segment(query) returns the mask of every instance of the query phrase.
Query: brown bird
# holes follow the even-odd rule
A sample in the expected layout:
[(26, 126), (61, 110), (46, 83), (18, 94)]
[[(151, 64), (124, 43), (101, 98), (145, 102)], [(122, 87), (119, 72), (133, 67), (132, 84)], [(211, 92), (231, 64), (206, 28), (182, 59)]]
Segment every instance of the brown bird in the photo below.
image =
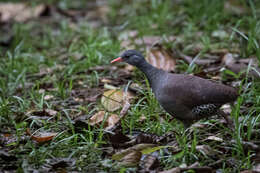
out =
[(172, 74), (157, 68), (148, 63), (145, 59), (141, 53), (135, 50), (127, 50), (119, 57), (110, 62), (112, 63), (122, 61), (123, 61), (131, 65), (135, 66), (143, 72), (148, 79), (153, 92), (160, 105), (164, 108), (164, 110), (170, 114), (177, 119), (183, 122), (185, 126), (189, 126), (195, 121), (203, 118), (212, 116), (218, 114), (223, 115), (219, 108), (225, 103), (232, 102), (236, 100), (238, 96), (238, 92), (235, 88), (231, 87), (204, 79), (199, 77), (183, 74)]

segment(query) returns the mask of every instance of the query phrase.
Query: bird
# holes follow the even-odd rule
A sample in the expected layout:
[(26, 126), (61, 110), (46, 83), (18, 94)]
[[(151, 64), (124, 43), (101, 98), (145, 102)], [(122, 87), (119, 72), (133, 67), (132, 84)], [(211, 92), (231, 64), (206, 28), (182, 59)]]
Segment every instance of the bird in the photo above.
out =
[(136, 67), (143, 72), (148, 80), (153, 93), (155, 97), (163, 109), (175, 118), (183, 122), (184, 126), (188, 127), (196, 121), (208, 117), (215, 115), (221, 115), (225, 117), (227, 116), (219, 108), (224, 104), (235, 101), (239, 95), (237, 89), (235, 88), (199, 77), (187, 74), (176, 74), (167, 72), (161, 69), (156, 68), (147, 62), (144, 57), (139, 51), (135, 50), (126, 50), (121, 56), (111, 61), (111, 63), (119, 62), (123, 62), (127, 63)]

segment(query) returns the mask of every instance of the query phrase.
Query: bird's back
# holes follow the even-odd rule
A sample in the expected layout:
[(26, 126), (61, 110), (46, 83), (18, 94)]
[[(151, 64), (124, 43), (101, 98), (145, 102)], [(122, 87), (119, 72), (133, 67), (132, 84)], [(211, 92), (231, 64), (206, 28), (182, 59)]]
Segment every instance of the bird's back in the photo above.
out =
[[(198, 77), (189, 75), (179, 74), (172, 74), (168, 73), (161, 79), (160, 83), (155, 90), (155, 95), (163, 96), (165, 102), (175, 102), (175, 104), (180, 104), (184, 105), (189, 108), (192, 108), (196, 106), (207, 104), (224, 104), (228, 102), (234, 102), (238, 96), (238, 92), (235, 88), (228, 86), (222, 84)], [(160, 94), (156, 93), (156, 92), (160, 92)]]

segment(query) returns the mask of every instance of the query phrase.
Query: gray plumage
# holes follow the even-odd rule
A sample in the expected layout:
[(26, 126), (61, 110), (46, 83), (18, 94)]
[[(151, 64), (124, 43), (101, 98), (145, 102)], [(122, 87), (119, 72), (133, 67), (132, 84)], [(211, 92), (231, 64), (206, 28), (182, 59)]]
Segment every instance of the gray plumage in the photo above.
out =
[(121, 57), (123, 61), (135, 66), (143, 72), (147, 78), (154, 93), (156, 98), (161, 106), (170, 114), (176, 118), (182, 121), (186, 124), (189, 124), (196, 120), (214, 115), (216, 114), (221, 106), (226, 103), (235, 101), (238, 96), (237, 90), (234, 88), (198, 77), (184, 74), (173, 74), (159, 69), (146, 62), (142, 54), (134, 50), (128, 50), (123, 53)]

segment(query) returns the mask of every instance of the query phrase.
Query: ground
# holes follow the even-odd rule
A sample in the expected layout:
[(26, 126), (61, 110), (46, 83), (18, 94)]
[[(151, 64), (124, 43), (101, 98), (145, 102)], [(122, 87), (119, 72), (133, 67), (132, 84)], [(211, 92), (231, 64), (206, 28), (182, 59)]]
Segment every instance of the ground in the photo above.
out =
[[(253, 0), (201, 0), (197, 2), (190, 0), (161, 0), (125, 1), (121, 0), (97, 1), (83, 1), (49, 0), (47, 1), (9, 1), (12, 10), (0, 3), (0, 126), (0, 166), (1, 172), (31, 172), (37, 170), (41, 172), (152, 172), (171, 170), (168, 172), (226, 172), (259, 171), (260, 157), (260, 133), (259, 129), (260, 105), (259, 65), (260, 57), (259, 41), (260, 29), (260, 3)], [(174, 73), (183, 73), (199, 76), (238, 88), (240, 96), (235, 103), (223, 105), (222, 109), (228, 114), (233, 122), (231, 127), (223, 118), (216, 116), (201, 120), (186, 130), (181, 123), (162, 110), (154, 97), (145, 76), (136, 69), (121, 63), (111, 65), (110, 61), (120, 55), (124, 50), (133, 48), (142, 52), (150, 63)]]

